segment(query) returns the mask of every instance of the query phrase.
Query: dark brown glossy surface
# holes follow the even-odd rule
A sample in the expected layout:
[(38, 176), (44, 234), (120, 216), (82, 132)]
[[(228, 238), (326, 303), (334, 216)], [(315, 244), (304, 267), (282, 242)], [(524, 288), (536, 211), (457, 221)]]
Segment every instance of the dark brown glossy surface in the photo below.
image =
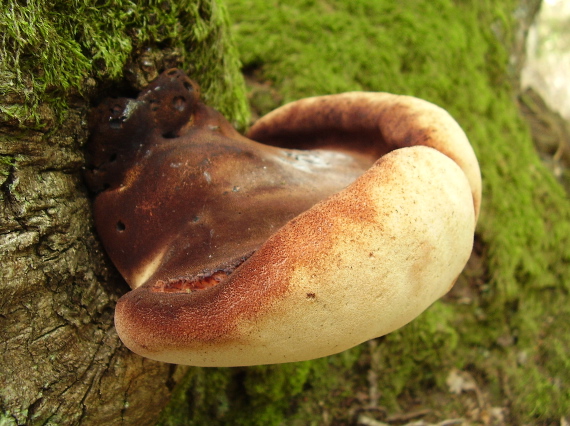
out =
[[(91, 189), (98, 193), (94, 202), (94, 213), (97, 230), (111, 259), (132, 287), (159, 280), (169, 284), (171, 289), (184, 288), (183, 282), (190, 283), (186, 288), (201, 287), (209, 275), (222, 271), (230, 272), (260, 246), (271, 235), (284, 224), (322, 199), (344, 188), (372, 164), (374, 158), (356, 157), (334, 151), (300, 151), (259, 144), (242, 136), (217, 112), (199, 101), (199, 88), (180, 71), (172, 69), (165, 72), (135, 99), (108, 99), (92, 112), (90, 123), (91, 136), (88, 148), (88, 163), (86, 178)], [(181, 283), (177, 286), (171, 283), (179, 279)]]

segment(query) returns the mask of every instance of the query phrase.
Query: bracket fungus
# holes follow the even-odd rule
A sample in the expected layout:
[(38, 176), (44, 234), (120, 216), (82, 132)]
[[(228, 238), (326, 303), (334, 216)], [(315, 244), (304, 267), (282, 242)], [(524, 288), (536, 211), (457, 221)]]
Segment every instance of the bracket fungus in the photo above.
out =
[(178, 69), (166, 70), (134, 99), (108, 99), (91, 112), (86, 179), (91, 189), (97, 193), (94, 203), (95, 224), (106, 251), (132, 289), (118, 301), (115, 316), (116, 330), (126, 346), (140, 355), (160, 361), (199, 366), (239, 366), (300, 361), (333, 354), (392, 331), (408, 323), (451, 288), (470, 256), (481, 197), (480, 170), (474, 153), (460, 126), (442, 109), (421, 99), (384, 93), (354, 92), (299, 100), (286, 105), (261, 118), (243, 137), (217, 112), (200, 101), (199, 87)]

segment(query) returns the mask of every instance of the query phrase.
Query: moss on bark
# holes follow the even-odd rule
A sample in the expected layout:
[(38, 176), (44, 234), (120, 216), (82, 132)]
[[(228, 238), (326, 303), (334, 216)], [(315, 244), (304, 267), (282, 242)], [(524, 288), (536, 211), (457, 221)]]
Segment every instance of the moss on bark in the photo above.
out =
[(120, 81), (125, 74), (130, 74), (138, 90), (157, 75), (157, 69), (166, 66), (180, 66), (201, 84), (206, 101), (220, 110), (231, 120), (242, 126), (248, 117), (238, 59), (227, 30), (227, 11), (212, 1), (170, 2), (116, 0), (104, 3), (93, 1), (27, 1), (25, 7), (17, 0), (7, 0), (2, 6), (0, 17), (0, 31), (3, 35), (0, 57), (0, 91), (5, 97), (0, 107), (4, 120), (15, 119), (20, 122), (32, 120), (39, 124), (45, 121), (40, 106), (46, 104), (56, 109), (56, 114), (60, 117), (72, 95), (86, 96), (101, 90), (100, 82)]

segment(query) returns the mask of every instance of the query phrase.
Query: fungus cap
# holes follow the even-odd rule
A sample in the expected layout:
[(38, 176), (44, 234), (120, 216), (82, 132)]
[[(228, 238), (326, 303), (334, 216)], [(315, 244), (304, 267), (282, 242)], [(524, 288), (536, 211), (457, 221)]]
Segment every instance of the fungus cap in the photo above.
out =
[[(482, 195), (478, 162), (462, 130), (444, 110), (420, 99), (383, 93), (358, 92), (304, 99), (287, 105), (258, 120), (246, 138), (236, 133), (219, 114), (200, 103), (195, 86), (181, 72), (169, 70), (154, 83), (151, 103), (148, 90), (139, 96), (136, 111), (125, 114), (129, 101), (119, 100), (104, 104), (93, 115), (90, 151), (93, 159), (87, 178), (93, 188), (104, 188), (95, 199), (95, 220), (100, 236), (113, 261), (134, 289), (123, 296), (116, 306), (115, 323), (120, 337), (129, 349), (146, 357), (167, 362), (200, 366), (238, 366), (299, 361), (334, 354), (405, 325), (451, 288), (469, 258)], [(108, 124), (124, 116), (116, 128)], [(152, 123), (143, 132), (140, 123)], [(158, 104), (161, 113), (151, 111)]]

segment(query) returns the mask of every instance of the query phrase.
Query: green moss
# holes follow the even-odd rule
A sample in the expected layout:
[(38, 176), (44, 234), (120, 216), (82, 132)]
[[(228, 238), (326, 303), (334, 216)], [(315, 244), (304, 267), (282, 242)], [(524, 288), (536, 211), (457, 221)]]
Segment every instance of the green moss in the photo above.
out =
[(12, 417), (9, 413), (0, 413), (0, 426), (13, 426), (17, 425), (17, 423), (16, 419)]
[(355, 348), (335, 356), (306, 362), (244, 368), (192, 368), (189, 373), (177, 387), (168, 407), (164, 410), (158, 424), (162, 426), (184, 426), (210, 424), (253, 425), (265, 426), (280, 425), (286, 417), (300, 425), (309, 425), (314, 418), (314, 412), (302, 407), (294, 398), (302, 398), (309, 391), (312, 398), (324, 401), (334, 392), (341, 398), (351, 394), (354, 378), (351, 371), (361, 354), (361, 348)]
[[(5, 155), (0, 155), (0, 179), (4, 178), (5, 179), (9, 174), (10, 169), (12, 169), (16, 164), (16, 160), (13, 156)], [(2, 183), (1, 181), (0, 184)]]
[(161, 418), (158, 424), (164, 426), (178, 426), (211, 424), (212, 419), (222, 420), (230, 408), (230, 401), (227, 394), (231, 384), (235, 380), (234, 373), (231, 369), (208, 369), (192, 368), (177, 386), (168, 406), (162, 413)]
[(56, 1), (48, 2), (33, 0), (26, 2), (26, 6), (15, 0), (8, 0), (1, 5), (0, 30), (3, 36), (0, 42), (0, 93), (6, 95), (0, 106), (0, 111), (5, 119), (15, 118), (19, 121), (42, 121), (38, 106), (45, 102), (60, 113), (65, 109), (70, 93), (85, 95), (92, 81), (120, 80), (128, 63), (137, 54), (148, 48), (159, 48), (176, 52), (182, 65), (201, 85), (207, 101), (219, 109), (230, 119), (242, 126), (247, 120), (248, 114), (244, 102), (243, 80), (239, 71), (239, 63), (227, 31), (227, 11), (210, 0), (198, 0), (191, 2), (168, 2), (117, 0), (107, 2), (93, 1)]
[(398, 398), (402, 393), (424, 388), (429, 388), (435, 385), (443, 386), (446, 378), (437, 373), (450, 367), (448, 354), (457, 352), (460, 338), (458, 331), (453, 327), (454, 309), (450, 306), (442, 304), (437, 304), (406, 327), (397, 332), (385, 336), (372, 354), (372, 368), (379, 372), (378, 384), (383, 391), (382, 404), (387, 407), (393, 412), (399, 409)]
[[(450, 397), (444, 380), (452, 367), (470, 371), (490, 395), (491, 403), (501, 407), (508, 398), (511, 419), (515, 424), (555, 421), (565, 414), (570, 403), (570, 338), (566, 328), (570, 314), (568, 299), (570, 280), (570, 205), (561, 187), (539, 161), (526, 126), (517, 110), (508, 53), (515, 38), (515, 11), (518, 1), (482, 2), (471, 0), (416, 0), (403, 3), (373, 0), (292, 0), (285, 2), (268, 2), (261, 0), (227, 0), (244, 69), (267, 88), (265, 97), (256, 84), (253, 99), (263, 100), (251, 107), (264, 114), (276, 104), (308, 96), (352, 90), (387, 91), (421, 97), (447, 108), (465, 129), (480, 160), (484, 183), (483, 209), (477, 233), (484, 267), (467, 273), (462, 282), (473, 294), (469, 305), (441, 301), (404, 329), (380, 339), (377, 349), (365, 345), (341, 355), (299, 364), (238, 369), (224, 391), (231, 403), (224, 416), (208, 420), (215, 423), (274, 424), (319, 424), (326, 415), (353, 422), (341, 408), (349, 395), (366, 386), (363, 370), (374, 369), (381, 392), (380, 404), (396, 410), (411, 397), (426, 400), (433, 391), (444, 396), (443, 405), (435, 407), (445, 416), (459, 407)], [(355, 357), (347, 364), (337, 363), (341, 356)], [(469, 274), (479, 274), (481, 284), (469, 279)]]

